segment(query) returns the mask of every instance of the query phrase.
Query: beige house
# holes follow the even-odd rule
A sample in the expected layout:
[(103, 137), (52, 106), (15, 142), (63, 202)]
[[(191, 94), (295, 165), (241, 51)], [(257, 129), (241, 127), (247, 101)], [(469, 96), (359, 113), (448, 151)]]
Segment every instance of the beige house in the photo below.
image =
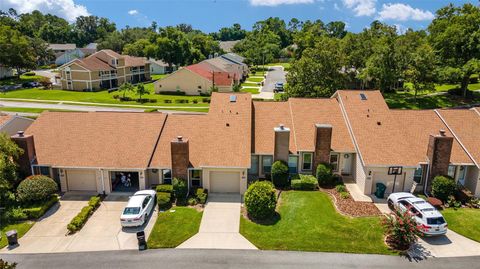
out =
[(169, 92), (185, 92), (186, 95), (200, 95), (209, 93), (212, 89), (214, 87), (218, 88), (218, 92), (232, 92), (233, 90), (234, 80), (232, 75), (228, 72), (218, 71), (202, 64), (195, 64), (182, 68), (171, 74), (161, 79), (154, 82), (154, 88), (156, 93)]
[(134, 84), (150, 80), (150, 69), (149, 62), (144, 58), (121, 55), (111, 50), (102, 50), (82, 59), (76, 59), (59, 67), (60, 78), (60, 82), (63, 89), (79, 91), (95, 91), (105, 89), (114, 89), (127, 82)]
[[(347, 181), (353, 181), (361, 192), (367, 195), (374, 194), (376, 183), (387, 186), (386, 193), (415, 190), (428, 192), (433, 178), (438, 175), (448, 175), (480, 197), (480, 139), (480, 113), (478, 109), (434, 110), (411, 111), (389, 109), (379, 91), (341, 90), (329, 99), (290, 98), (287, 102), (253, 102), (249, 93), (213, 93), (208, 114), (179, 114), (96, 112), (83, 113), (45, 112), (21, 135), (13, 136), (14, 140), (25, 149), (28, 158), (23, 169), (52, 176), (59, 182), (63, 191), (80, 190), (103, 192), (129, 192), (163, 183), (170, 183), (173, 177), (187, 179), (190, 187), (205, 187), (211, 192), (245, 193), (248, 182), (260, 178), (269, 178), (273, 162), (280, 160), (288, 163), (290, 174), (314, 174), (318, 163), (330, 163), (335, 173)], [(121, 177), (131, 178), (132, 186), (126, 187), (121, 184)], [(398, 168), (398, 175), (391, 175), (392, 167)]]

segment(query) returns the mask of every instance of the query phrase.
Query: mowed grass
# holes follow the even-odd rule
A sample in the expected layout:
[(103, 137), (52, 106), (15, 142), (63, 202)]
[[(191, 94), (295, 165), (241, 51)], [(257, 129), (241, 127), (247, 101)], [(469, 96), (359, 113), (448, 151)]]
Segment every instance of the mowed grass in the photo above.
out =
[[(96, 103), (115, 104), (132, 105), (155, 106), (177, 106), (200, 107), (207, 107), (210, 105), (201, 101), (206, 97), (196, 96), (185, 96), (167, 95), (155, 94), (153, 88), (153, 83), (148, 83), (144, 85), (150, 90), (150, 94), (143, 95), (142, 98), (156, 99), (158, 103), (145, 103), (141, 104), (135, 101), (121, 101), (113, 98), (114, 95), (123, 96), (123, 92), (115, 91), (108, 94), (108, 91), (90, 92), (82, 92), (62, 90), (48, 90), (33, 88), (35, 89), (26, 89), (10, 91), (0, 95), (0, 98), (15, 98), (36, 100), (71, 101)], [(129, 92), (125, 95), (134, 98), (139, 98), (134, 92)], [(188, 103), (177, 103), (176, 100), (188, 100)], [(165, 103), (167, 99), (172, 103)], [(198, 103), (192, 103), (195, 99)]]
[(5, 233), (8, 231), (12, 230), (16, 230), (18, 234), (18, 238), (22, 237), (24, 234), (28, 232), (30, 228), (34, 225), (34, 222), (28, 221), (24, 222), (14, 224), (2, 225), (0, 227), (1, 238), (0, 241), (0, 249), (4, 248), (8, 243)]
[(163, 78), (167, 76), (169, 74), (152, 74), (151, 77), (152, 80), (158, 80)]
[(261, 82), (265, 79), (262, 77), (251, 77), (247, 78), (245, 82), (247, 83), (251, 82), (249, 83), (256, 82)]
[(34, 76), (20, 75), (20, 77), (16, 77), (5, 79), (0, 80), (0, 86), (7, 85), (15, 85), (24, 83), (28, 82), (37, 81), (43, 78), (42, 76), (32, 75)]
[(395, 109), (426, 109), (445, 108), (466, 105), (480, 102), (479, 94), (475, 94), (476, 98), (472, 99), (465, 99), (460, 97), (454, 96), (448, 94), (440, 95), (418, 96), (416, 100), (411, 96), (405, 94), (397, 93), (384, 93), (384, 97), (386, 102), (390, 108)]
[(33, 113), (42, 113), (43, 111), (47, 111), (66, 112), (74, 112), (74, 110), (53, 109), (38, 108), (34, 108), (16, 107), (0, 107), (0, 111), (13, 112)]
[(242, 87), (241, 92), (248, 92), (253, 94), (257, 94), (259, 93), (259, 89), (257, 88), (253, 88), (245, 87), (247, 88), (243, 88)]
[(476, 241), (480, 242), (480, 209), (465, 208), (461, 208), (456, 210), (452, 208), (447, 208), (441, 212), (445, 218), (448, 224), (448, 228), (466, 237)]
[(149, 237), (148, 242), (149, 248), (172, 248), (176, 247), (197, 233), (198, 233), (203, 212), (198, 212), (195, 208), (181, 207), (173, 207), (174, 212), (168, 211), (159, 213), (157, 220)]
[(242, 86), (248, 87), (255, 86), (259, 86), (259, 84), (255, 82), (245, 82), (240, 85)]
[(271, 225), (261, 225), (241, 217), (240, 231), (246, 238), (260, 249), (269, 250), (314, 251), (356, 253), (393, 254), (384, 243), (383, 229), (381, 226), (379, 217), (350, 218), (337, 213), (328, 194), (317, 191), (286, 191), (281, 193), (281, 201), (277, 210), (279, 214), (279, 220)]

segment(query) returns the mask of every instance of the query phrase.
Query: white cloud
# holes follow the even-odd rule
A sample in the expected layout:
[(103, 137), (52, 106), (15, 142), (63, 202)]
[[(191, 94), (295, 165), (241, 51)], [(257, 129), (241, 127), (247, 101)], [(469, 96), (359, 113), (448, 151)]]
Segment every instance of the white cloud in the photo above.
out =
[(128, 13), (130, 15), (135, 15), (139, 14), (138, 10), (134, 10), (136, 9), (132, 10), (129, 10)]
[(334, 9), (340, 11), (341, 10), (338, 4), (336, 3), (334, 3)]
[(254, 6), (276, 6), (286, 4), (309, 4), (314, 2), (314, 0), (249, 0), (250, 4)]
[(390, 3), (388, 4), (383, 4), (382, 9), (379, 13), (378, 19), (383, 20), (394, 20), (399, 21), (416, 20), (414, 21), (430, 20), (434, 18), (434, 14), (427, 10), (423, 10), (416, 8), (411, 7), (410, 5), (399, 3)]
[(376, 11), (376, 0), (342, 0), (345, 7), (346, 7), (353, 10), (354, 11), (356, 16), (372, 16)]
[(70, 22), (74, 22), (77, 17), (82, 16), (86, 16), (90, 15), (85, 6), (76, 4), (75, 5), (74, 0), (0, 0), (0, 1), (4, 2), (7, 8), (12, 8), (16, 9), (18, 13), (28, 13), (35, 10), (38, 10), (44, 14), (49, 13), (64, 18)]

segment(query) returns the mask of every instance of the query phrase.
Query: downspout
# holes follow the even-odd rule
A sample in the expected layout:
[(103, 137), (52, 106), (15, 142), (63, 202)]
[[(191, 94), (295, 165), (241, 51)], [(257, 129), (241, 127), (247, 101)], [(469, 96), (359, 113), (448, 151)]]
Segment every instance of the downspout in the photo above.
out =
[(104, 178), (103, 170), (100, 168), (99, 170), (101, 174), (102, 190), (103, 195), (106, 195), (105, 191)]
[(425, 179), (424, 185), (423, 192), (426, 197), (429, 197), (429, 194), (427, 193), (427, 189), (429, 177), (430, 167), (430, 159), (427, 166), (426, 178)]

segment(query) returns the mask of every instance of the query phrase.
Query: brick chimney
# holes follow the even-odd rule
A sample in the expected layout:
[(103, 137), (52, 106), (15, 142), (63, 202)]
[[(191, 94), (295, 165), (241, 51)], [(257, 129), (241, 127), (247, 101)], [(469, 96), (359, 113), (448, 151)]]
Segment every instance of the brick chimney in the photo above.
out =
[(19, 131), (14, 135), (10, 137), (24, 152), (17, 161), (21, 175), (24, 177), (32, 175), (31, 167), (31, 163), (35, 156), (35, 150), (34, 139), (33, 135), (25, 135), (23, 131)]
[(446, 136), (445, 130), (440, 130), (438, 135), (430, 135), (429, 140), (427, 151), (427, 157), (430, 163), (429, 168), (429, 175), (426, 188), (429, 193), (431, 190), (431, 183), (436, 176), (448, 174), (448, 167), (450, 163), (450, 160), (453, 142), (453, 137)]
[(315, 147), (313, 167), (313, 172), (315, 175), (316, 167), (321, 163), (329, 163), (330, 161), (331, 144), (332, 134), (332, 125), (328, 124), (315, 124)]
[(274, 142), (274, 156), (273, 154), (274, 161), (280, 160), (286, 162), (284, 163), (288, 163), (289, 153), (289, 151), (290, 129), (285, 127), (283, 124), (278, 125), (280, 126), (274, 128), (274, 133), (275, 137)]
[(188, 179), (189, 157), (189, 144), (188, 139), (184, 139), (182, 136), (178, 136), (177, 138), (171, 141), (171, 157), (172, 165), (171, 163), (172, 171), (172, 177), (180, 178), (186, 180)]

